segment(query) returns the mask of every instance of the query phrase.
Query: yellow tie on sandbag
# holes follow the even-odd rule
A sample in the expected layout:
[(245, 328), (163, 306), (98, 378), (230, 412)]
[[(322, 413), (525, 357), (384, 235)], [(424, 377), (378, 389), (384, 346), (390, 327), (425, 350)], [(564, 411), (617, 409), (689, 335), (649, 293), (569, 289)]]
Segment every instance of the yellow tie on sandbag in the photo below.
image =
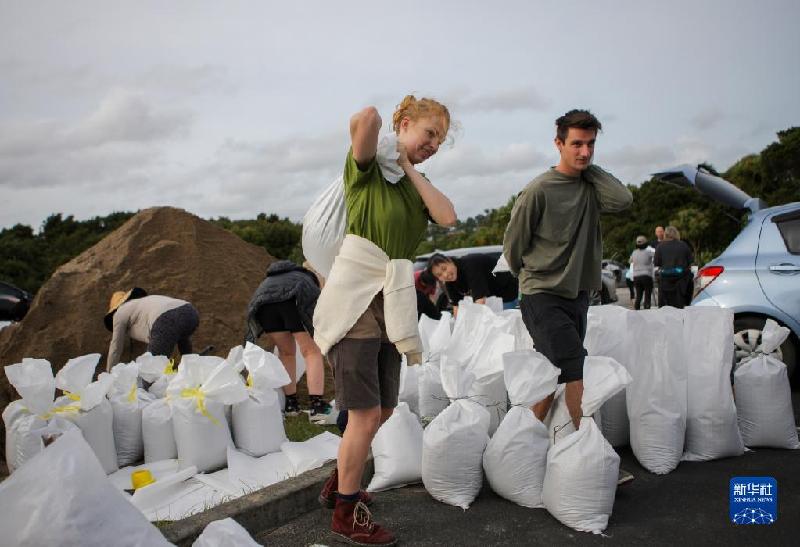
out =
[(137, 391), (137, 384), (138, 383), (134, 382), (131, 389), (129, 393), (128, 392), (127, 400), (130, 404), (136, 401)]
[(59, 414), (72, 413), (77, 413), (81, 410), (80, 405), (67, 405), (65, 406), (52, 408), (48, 413), (38, 416), (44, 420), (48, 420), (53, 417)]
[(175, 363), (174, 359), (169, 359), (169, 360), (163, 371), (163, 374), (167, 375), (171, 375), (175, 374), (175, 372), (174, 367)]
[(74, 401), (79, 401), (81, 400), (80, 395), (75, 394), (68, 391), (63, 391), (64, 395), (68, 398)]
[(186, 388), (181, 391), (181, 398), (194, 398), (196, 401), (197, 408), (203, 416), (207, 417), (213, 424), (220, 425), (218, 420), (211, 415), (206, 408), (205, 403), (205, 393), (199, 388)]
[(246, 384), (248, 388), (252, 388), (253, 386), (253, 381), (252, 374), (248, 374)]

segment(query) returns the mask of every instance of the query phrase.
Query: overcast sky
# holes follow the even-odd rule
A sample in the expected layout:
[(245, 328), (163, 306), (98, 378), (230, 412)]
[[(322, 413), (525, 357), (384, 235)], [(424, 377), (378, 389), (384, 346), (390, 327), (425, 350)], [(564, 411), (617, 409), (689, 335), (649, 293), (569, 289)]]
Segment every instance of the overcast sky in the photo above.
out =
[(573, 107), (590, 108), (604, 124), (594, 159), (625, 182), (639, 184), (653, 171), (676, 164), (708, 161), (721, 170), (775, 140), (775, 132), (800, 123), (800, 4), (797, 0), (549, 1), (250, 1), (0, 1), (0, 228), (22, 223), (38, 227), (48, 215), (57, 211), (80, 219), (158, 205), (175, 205), (204, 217), (252, 218), (261, 211), (300, 220), (315, 196), (340, 173), (349, 142), (347, 130), (350, 114), (371, 103), (378, 107), (388, 130), (394, 107), (406, 93), (434, 97), (446, 103), (459, 126), (450, 144), (419, 168), (454, 201), (461, 219), (502, 204), (537, 174), (558, 161), (552, 141), (554, 119)]

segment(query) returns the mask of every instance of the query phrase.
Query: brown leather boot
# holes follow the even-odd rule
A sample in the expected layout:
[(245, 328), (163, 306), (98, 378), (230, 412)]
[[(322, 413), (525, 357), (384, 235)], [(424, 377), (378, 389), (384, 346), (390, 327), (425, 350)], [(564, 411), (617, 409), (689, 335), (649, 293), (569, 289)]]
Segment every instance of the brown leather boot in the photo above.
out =
[(366, 505), (360, 501), (350, 502), (337, 499), (332, 519), (331, 530), (339, 539), (355, 545), (374, 547), (386, 547), (396, 545), (396, 539), (393, 534), (378, 524), (372, 521), (372, 516)]
[[(338, 481), (338, 469), (335, 468), (325, 483), (321, 492), (318, 498), (319, 504), (332, 510), (335, 507), (337, 499)], [(360, 501), (369, 507), (373, 502), (373, 498), (368, 492), (361, 490), (359, 493)]]

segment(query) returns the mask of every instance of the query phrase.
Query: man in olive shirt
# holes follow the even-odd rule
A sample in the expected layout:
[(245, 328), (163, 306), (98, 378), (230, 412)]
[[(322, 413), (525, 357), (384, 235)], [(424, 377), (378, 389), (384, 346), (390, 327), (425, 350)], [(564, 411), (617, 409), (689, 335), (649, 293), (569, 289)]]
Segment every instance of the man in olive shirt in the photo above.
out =
[[(602, 245), (599, 218), (600, 213), (623, 211), (632, 203), (632, 194), (619, 180), (591, 163), (596, 137), (602, 124), (587, 110), (572, 110), (557, 120), (555, 144), (560, 154), (560, 163), (537, 177), (521, 192), (516, 201), (504, 237), (504, 255), (512, 272), (519, 277), (522, 316), (537, 349), (561, 370), (558, 383), (566, 383), (566, 402), (575, 427), (579, 426), (583, 388), (583, 365), (586, 354), (583, 343), (586, 331), (589, 291), (601, 288), (601, 267)], [(532, 408), (538, 420), (544, 420), (553, 400), (553, 393)]]

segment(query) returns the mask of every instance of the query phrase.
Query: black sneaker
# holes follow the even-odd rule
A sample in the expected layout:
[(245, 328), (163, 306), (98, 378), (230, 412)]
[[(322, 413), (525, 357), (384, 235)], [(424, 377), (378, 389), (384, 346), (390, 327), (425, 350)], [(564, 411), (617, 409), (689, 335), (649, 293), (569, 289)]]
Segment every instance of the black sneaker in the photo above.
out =
[(326, 423), (333, 410), (330, 404), (322, 400), (318, 399), (317, 400), (313, 400), (309, 411), (309, 421), (317, 424)]
[(285, 404), (284, 413), (285, 416), (295, 416), (299, 415), (300, 409), (298, 401), (295, 396), (287, 396)]

